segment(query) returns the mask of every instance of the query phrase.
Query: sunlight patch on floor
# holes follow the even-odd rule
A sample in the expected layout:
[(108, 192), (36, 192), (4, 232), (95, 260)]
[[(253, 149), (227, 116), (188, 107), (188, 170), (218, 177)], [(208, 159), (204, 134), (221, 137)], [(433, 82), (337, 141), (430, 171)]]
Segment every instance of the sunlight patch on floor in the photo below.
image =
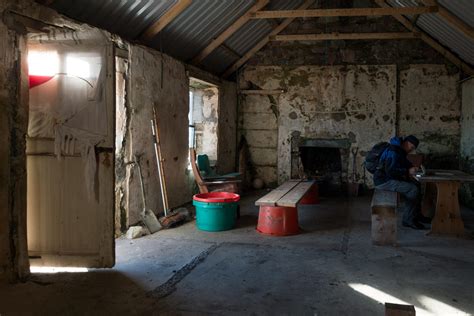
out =
[(30, 272), (33, 273), (81, 273), (88, 272), (88, 268), (78, 267), (51, 267), (35, 266), (31, 266), (30, 268)]
[(353, 289), (358, 292), (382, 304), (389, 303), (408, 305), (414, 305), (416, 311), (416, 315), (436, 315), (431, 313), (426, 310), (415, 305), (397, 298), (393, 296), (366, 284), (354, 283), (347, 284)]

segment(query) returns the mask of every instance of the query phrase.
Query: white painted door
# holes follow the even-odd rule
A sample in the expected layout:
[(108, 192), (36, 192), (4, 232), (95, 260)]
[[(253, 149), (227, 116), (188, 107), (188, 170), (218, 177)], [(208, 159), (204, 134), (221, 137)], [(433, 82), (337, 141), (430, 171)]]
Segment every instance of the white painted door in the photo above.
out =
[(30, 76), (30, 118), (27, 142), (27, 226), (30, 261), (32, 266), (92, 267), (96, 268), (112, 267), (115, 261), (114, 246), (114, 135), (115, 124), (114, 77), (114, 61), (112, 45), (101, 43), (69, 43), (30, 43), (28, 47)]

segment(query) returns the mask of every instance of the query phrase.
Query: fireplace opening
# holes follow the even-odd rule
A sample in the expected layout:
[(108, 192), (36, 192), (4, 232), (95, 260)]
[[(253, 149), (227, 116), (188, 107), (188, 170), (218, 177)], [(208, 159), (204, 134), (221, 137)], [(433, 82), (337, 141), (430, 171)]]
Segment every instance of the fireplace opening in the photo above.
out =
[(322, 195), (329, 196), (340, 193), (342, 189), (342, 166), (340, 149), (332, 147), (299, 146), (300, 157), (305, 177), (318, 181), (320, 193)]

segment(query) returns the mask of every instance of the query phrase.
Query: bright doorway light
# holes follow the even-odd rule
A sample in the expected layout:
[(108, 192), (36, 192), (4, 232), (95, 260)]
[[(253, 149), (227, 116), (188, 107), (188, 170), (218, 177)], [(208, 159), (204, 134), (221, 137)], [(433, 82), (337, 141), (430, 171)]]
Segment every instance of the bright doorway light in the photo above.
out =
[(68, 56), (66, 59), (66, 72), (68, 76), (73, 76), (83, 78), (89, 78), (90, 76), (90, 64), (87, 62), (81, 59), (73, 57)]
[(51, 267), (35, 266), (31, 266), (30, 268), (30, 272), (33, 273), (49, 273), (47, 274), (56, 273), (81, 273), (88, 272), (88, 268), (78, 267)]
[(36, 76), (52, 76), (56, 75), (59, 71), (59, 57), (57, 51), (30, 51), (28, 54), (28, 61), (29, 75)]

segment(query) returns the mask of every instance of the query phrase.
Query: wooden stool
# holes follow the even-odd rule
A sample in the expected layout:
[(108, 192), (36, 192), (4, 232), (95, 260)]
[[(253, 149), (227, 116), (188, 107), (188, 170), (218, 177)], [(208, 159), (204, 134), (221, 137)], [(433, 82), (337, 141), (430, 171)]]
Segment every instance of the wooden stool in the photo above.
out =
[(372, 243), (378, 245), (391, 245), (396, 246), (397, 242), (397, 217), (396, 212), (398, 201), (398, 194), (397, 192), (381, 190), (375, 190), (374, 193), (371, 206), (372, 218)]

